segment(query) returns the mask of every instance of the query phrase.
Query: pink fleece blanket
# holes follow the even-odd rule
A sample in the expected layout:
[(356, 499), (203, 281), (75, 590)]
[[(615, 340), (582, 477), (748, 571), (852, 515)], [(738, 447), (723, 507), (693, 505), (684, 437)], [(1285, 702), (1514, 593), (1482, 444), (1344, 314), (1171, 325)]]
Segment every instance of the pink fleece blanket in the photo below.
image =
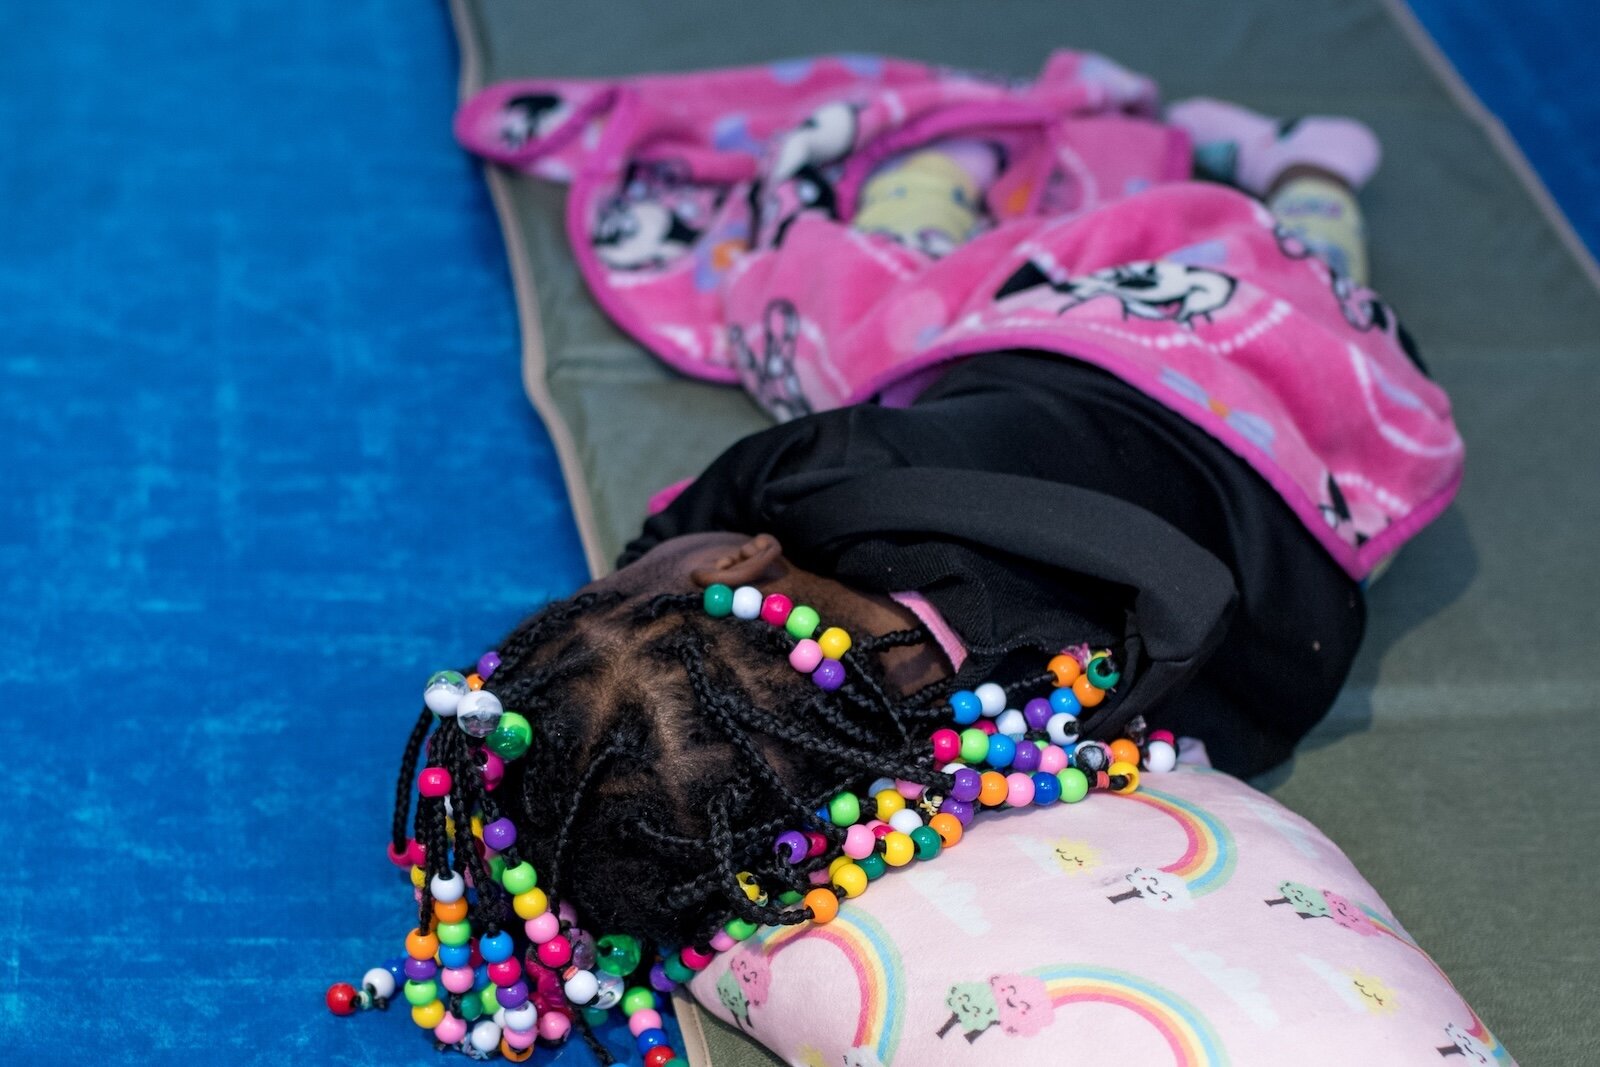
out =
[[(1155, 84), (1098, 56), (1058, 51), (1035, 81), (1015, 82), (878, 57), (837, 56), (732, 70), (607, 81), (521, 81), (491, 86), (466, 104), (456, 120), (460, 141), (489, 159), (572, 185), (566, 222), (577, 260), (596, 299), (617, 322), (659, 357), (686, 373), (717, 382), (740, 382), (778, 419), (865, 401), (908, 403), (943, 363), (982, 352), (1027, 347), (1097, 364), (1202, 427), (1255, 467), (1350, 575), (1360, 579), (1446, 507), (1460, 481), (1463, 450), (1445, 393), (1419, 370), (1393, 312), (1370, 291), (1337, 274), (1281, 230), (1261, 203), (1225, 187), (1191, 182), (1188, 137), (1158, 120)], [(865, 182), (912, 150), (953, 140), (990, 146), (1000, 165), (983, 189), (977, 234), (954, 248), (925, 248), (851, 226)]]

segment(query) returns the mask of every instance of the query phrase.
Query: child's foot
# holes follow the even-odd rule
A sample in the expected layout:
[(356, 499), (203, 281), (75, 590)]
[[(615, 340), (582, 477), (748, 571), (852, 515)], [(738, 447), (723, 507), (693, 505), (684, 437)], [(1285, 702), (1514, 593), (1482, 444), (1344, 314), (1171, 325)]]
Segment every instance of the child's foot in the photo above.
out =
[(1202, 175), (1233, 184), (1261, 198), (1271, 191), (1283, 173), (1293, 167), (1308, 167), (1334, 174), (1352, 190), (1359, 190), (1374, 174), (1382, 152), (1377, 138), (1366, 125), (1349, 118), (1316, 116), (1280, 121), (1222, 101), (1198, 98), (1171, 104), (1165, 118), (1189, 133), (1194, 143), (1196, 168)]

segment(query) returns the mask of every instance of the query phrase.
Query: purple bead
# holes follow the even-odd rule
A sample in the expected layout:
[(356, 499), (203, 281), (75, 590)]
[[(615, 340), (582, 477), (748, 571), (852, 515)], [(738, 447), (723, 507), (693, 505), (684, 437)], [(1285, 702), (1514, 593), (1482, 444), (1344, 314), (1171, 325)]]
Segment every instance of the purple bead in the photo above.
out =
[(434, 977), (437, 972), (437, 966), (433, 960), (421, 960), (413, 958), (407, 958), (404, 964), (404, 970), (407, 978), (416, 981), (425, 981)]
[(498, 988), (494, 996), (500, 1007), (510, 1009), (518, 1008), (529, 1000), (529, 989), (527, 984), (524, 980), (520, 979), (510, 985)]
[(1053, 709), (1046, 698), (1035, 698), (1028, 701), (1023, 708), (1023, 713), (1029, 730), (1041, 730), (1045, 729), (1049, 719), (1053, 713)]
[(487, 681), (499, 667), (502, 660), (496, 651), (489, 651), (482, 655), (477, 663), (477, 672), (482, 680)]
[(517, 832), (514, 824), (507, 817), (501, 817), (489, 823), (483, 827), (483, 840), (486, 846), (495, 851), (504, 851), (517, 841)]
[(842, 664), (837, 660), (825, 658), (812, 674), (812, 679), (818, 687), (825, 691), (835, 691), (845, 682), (845, 670)]
[(946, 798), (941, 804), (940, 809), (941, 813), (953, 815), (959, 820), (964, 827), (969, 825), (974, 813), (974, 809), (971, 803), (950, 798)]
[(585, 931), (579, 930), (571, 930), (568, 935), (572, 948), (571, 965), (583, 970), (593, 970), (596, 962), (596, 945), (594, 937)]
[(962, 767), (954, 771), (952, 777), (952, 784), (949, 795), (951, 799), (961, 802), (969, 802), (976, 799), (981, 794), (981, 775), (970, 767)]
[(774, 843), (774, 852), (783, 856), (784, 860), (791, 865), (800, 863), (806, 856), (810, 844), (801, 832), (794, 830), (788, 830), (778, 836)]
[(676, 988), (676, 984), (666, 973), (662, 964), (658, 962), (651, 967), (649, 979), (651, 987), (658, 992), (669, 994)]
[(1038, 770), (1040, 762), (1041, 753), (1035, 744), (1027, 740), (1018, 741), (1012, 763), (1013, 769), (1026, 773), (1031, 773)]

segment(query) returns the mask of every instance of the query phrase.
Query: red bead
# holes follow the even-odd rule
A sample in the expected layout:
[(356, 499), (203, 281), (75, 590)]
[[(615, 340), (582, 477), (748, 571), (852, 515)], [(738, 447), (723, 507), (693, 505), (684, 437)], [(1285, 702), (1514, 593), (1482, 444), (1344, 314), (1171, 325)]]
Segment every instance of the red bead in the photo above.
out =
[(945, 728), (934, 732), (931, 738), (935, 762), (942, 765), (958, 758), (960, 751), (960, 738), (958, 732)]
[(814, 858), (823, 854), (827, 849), (828, 845), (826, 837), (818, 831), (804, 831), (808, 842), (807, 858)]
[(491, 981), (497, 986), (502, 987), (512, 985), (522, 977), (522, 966), (519, 960), (514, 956), (487, 966), (487, 973)]
[(659, 1045), (646, 1052), (643, 1062), (648, 1067), (660, 1067), (676, 1059), (676, 1053), (667, 1045)]
[(449, 792), (452, 784), (450, 774), (446, 769), (438, 767), (427, 767), (418, 776), (418, 787), (421, 794), (426, 797), (443, 797)]
[(325, 1000), (330, 1011), (335, 1015), (344, 1016), (352, 1014), (356, 1009), (357, 992), (350, 983), (336, 983), (327, 990)]
[(778, 593), (767, 595), (761, 609), (761, 618), (772, 626), (782, 626), (786, 621), (793, 607), (792, 602), (788, 597)]
[(698, 971), (705, 969), (712, 961), (714, 957), (711, 953), (702, 952), (692, 947), (686, 946), (680, 950), (680, 957), (683, 964), (691, 970)]
[(538, 958), (546, 967), (557, 969), (566, 965), (571, 959), (572, 951), (570, 942), (565, 935), (559, 935), (539, 945), (537, 951)]

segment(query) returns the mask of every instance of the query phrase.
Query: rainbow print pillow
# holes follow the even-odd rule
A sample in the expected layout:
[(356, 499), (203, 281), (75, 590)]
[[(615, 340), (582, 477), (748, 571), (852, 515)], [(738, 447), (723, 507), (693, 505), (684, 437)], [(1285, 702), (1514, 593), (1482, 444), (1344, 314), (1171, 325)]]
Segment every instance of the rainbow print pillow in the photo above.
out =
[(1081, 804), (988, 816), (938, 862), (892, 871), (824, 927), (769, 928), (717, 959), (690, 986), (697, 1001), (792, 1064), (825, 1067), (1164, 1065), (1191, 1067), (1378, 1064), (1511, 1065), (1512, 1059), (1340, 851), (1311, 824), (1233, 777), (1194, 766), (1151, 776), (1133, 797), (1098, 794)]

